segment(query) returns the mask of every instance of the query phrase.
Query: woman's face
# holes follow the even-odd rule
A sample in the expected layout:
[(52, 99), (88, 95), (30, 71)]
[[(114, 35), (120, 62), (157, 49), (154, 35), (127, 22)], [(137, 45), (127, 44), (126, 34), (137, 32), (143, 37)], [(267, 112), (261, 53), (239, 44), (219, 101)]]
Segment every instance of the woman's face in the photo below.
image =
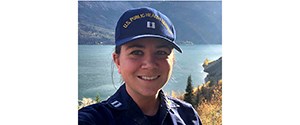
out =
[(165, 41), (161, 39), (155, 38), (141, 38), (123, 45), (122, 44), (120, 54), (113, 54), (114, 61), (117, 66), (118, 70), (122, 77), (125, 82), (127, 92), (132, 96), (156, 96), (160, 89), (166, 84), (170, 77), (173, 67), (174, 57), (174, 53), (172, 47)]

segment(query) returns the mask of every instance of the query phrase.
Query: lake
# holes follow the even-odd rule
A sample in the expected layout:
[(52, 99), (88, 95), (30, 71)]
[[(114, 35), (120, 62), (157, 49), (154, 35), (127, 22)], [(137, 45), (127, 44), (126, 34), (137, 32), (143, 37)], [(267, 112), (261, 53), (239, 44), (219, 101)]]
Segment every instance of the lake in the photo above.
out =
[[(78, 50), (78, 99), (82, 99), (84, 97), (95, 98), (96, 95), (99, 95), (101, 100), (105, 99), (114, 93), (121, 84), (121, 79), (117, 71), (116, 67), (112, 68), (114, 66), (111, 55), (114, 49), (114, 45), (79, 45)], [(211, 60), (215, 60), (222, 56), (222, 45), (218, 44), (218, 45), (180, 45), (184, 53), (175, 52), (175, 62), (172, 76), (167, 85), (165, 85), (163, 89), (165, 92), (170, 94), (172, 90), (179, 93), (183, 93), (185, 90), (188, 76), (192, 74), (192, 80), (193, 86), (197, 86), (204, 83), (204, 79), (208, 73), (203, 72), (203, 68), (202, 65), (205, 59)]]

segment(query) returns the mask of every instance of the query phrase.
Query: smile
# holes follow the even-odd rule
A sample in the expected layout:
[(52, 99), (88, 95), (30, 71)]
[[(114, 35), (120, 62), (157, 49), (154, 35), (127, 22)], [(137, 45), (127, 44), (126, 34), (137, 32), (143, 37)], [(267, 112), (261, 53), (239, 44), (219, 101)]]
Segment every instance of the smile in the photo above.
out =
[(158, 79), (160, 76), (160, 75), (156, 76), (139, 76), (137, 77), (143, 80), (148, 80), (146, 81), (154, 80)]

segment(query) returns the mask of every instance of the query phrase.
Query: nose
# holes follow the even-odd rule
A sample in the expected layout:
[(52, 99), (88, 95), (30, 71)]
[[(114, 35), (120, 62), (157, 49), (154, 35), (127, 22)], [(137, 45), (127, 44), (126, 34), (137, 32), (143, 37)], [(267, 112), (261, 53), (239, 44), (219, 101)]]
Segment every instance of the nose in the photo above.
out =
[(155, 56), (151, 55), (145, 55), (143, 61), (142, 65), (142, 69), (154, 69), (158, 68), (157, 58), (156, 60)]

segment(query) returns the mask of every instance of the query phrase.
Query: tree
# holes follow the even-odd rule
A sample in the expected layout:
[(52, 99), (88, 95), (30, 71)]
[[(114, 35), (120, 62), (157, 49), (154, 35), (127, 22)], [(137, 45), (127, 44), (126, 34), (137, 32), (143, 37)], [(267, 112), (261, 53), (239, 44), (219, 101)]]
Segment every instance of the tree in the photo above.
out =
[(95, 101), (98, 103), (101, 101), (100, 96), (98, 93), (95, 98)]
[(194, 99), (193, 91), (192, 82), (191, 75), (189, 75), (187, 81), (187, 86), (185, 91), (187, 92), (184, 94), (184, 101), (185, 101), (193, 105), (194, 104), (194, 100), (193, 97)]
[(195, 106), (196, 106), (200, 105), (201, 101), (201, 97), (202, 91), (201, 90), (202, 86), (201, 89), (199, 85), (197, 88), (195, 99)]

